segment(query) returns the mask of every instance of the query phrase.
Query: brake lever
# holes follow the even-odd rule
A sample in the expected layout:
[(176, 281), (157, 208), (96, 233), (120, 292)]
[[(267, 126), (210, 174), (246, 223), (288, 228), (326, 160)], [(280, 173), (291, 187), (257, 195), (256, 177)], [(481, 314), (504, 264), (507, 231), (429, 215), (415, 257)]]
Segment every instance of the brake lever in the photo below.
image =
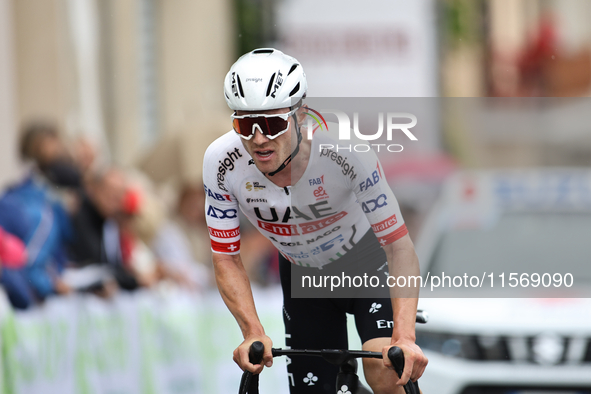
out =
[[(388, 357), (392, 363), (395, 371), (400, 378), (402, 375), (404, 368), (405, 361), (403, 352), (398, 346), (392, 346), (388, 351)], [(418, 382), (413, 382), (409, 379), (407, 383), (403, 386), (406, 394), (420, 394)]]

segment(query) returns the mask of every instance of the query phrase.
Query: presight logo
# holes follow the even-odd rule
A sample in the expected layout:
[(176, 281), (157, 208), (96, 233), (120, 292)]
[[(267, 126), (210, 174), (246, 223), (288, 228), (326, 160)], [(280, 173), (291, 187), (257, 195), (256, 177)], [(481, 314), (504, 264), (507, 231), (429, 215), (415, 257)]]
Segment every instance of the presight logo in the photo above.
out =
[(224, 191), (229, 192), (225, 184), (225, 177), (227, 173), (232, 171), (235, 167), (235, 161), (237, 161), (239, 157), (243, 157), (242, 156), (238, 148), (235, 148), (235, 150), (230, 152), (226, 152), (226, 157), (223, 158), (223, 161), (219, 159), (219, 164), (217, 176), (218, 188)]

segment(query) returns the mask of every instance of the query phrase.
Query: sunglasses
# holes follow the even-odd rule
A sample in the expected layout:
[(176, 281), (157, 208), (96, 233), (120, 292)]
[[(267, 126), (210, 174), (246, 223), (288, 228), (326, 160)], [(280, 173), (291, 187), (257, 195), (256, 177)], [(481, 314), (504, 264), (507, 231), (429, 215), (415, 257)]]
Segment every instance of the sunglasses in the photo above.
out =
[(243, 139), (250, 140), (254, 135), (257, 128), (259, 129), (264, 136), (270, 139), (275, 139), (287, 131), (290, 127), (289, 118), (296, 112), (298, 108), (296, 108), (287, 113), (281, 114), (258, 114), (238, 115), (234, 114), (231, 116), (233, 120), (233, 128)]

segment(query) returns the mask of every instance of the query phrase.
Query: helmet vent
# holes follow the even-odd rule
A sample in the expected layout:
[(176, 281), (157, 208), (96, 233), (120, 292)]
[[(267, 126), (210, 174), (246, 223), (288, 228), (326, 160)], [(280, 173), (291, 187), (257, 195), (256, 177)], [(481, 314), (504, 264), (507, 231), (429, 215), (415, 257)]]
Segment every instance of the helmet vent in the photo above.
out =
[(271, 76), (266, 93), (266, 97), (268, 97), (269, 96), (271, 92), (271, 88), (272, 88), (276, 73), (275, 73)]
[(270, 54), (274, 52), (274, 50), (272, 49), (260, 49), (252, 51), (252, 54)]
[(293, 64), (289, 71), (287, 75), (289, 76), (298, 66), (300, 64), (295, 63), (297, 64)]
[(244, 94), (243, 89), (241, 84), (241, 80), (238, 74), (236, 76), (239, 90), (240, 94), (240, 96), (244, 98)]
[(299, 91), (300, 87), (300, 84), (299, 81), (290, 93), (289, 96), (291, 97), (297, 93)]

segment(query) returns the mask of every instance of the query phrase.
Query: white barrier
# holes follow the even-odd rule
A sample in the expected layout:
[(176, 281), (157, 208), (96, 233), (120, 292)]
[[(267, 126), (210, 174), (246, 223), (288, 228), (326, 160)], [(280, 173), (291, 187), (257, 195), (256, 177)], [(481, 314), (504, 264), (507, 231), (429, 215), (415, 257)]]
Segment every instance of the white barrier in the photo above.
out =
[[(104, 301), (91, 296), (75, 296), (50, 299), (42, 308), (22, 313), (2, 312), (2, 386), (4, 394), (165, 394), (236, 393), (238, 388), (241, 372), (232, 360), (232, 352), (242, 339), (238, 326), (216, 291), (202, 296), (175, 291), (164, 293), (149, 292), (123, 293), (111, 301)], [(268, 335), (275, 340), (274, 347), (281, 347), (284, 336), (281, 309), (281, 291), (277, 288), (255, 291), (258, 313)], [(265, 370), (261, 380), (261, 393), (288, 393), (284, 359), (275, 359), (273, 368)]]

